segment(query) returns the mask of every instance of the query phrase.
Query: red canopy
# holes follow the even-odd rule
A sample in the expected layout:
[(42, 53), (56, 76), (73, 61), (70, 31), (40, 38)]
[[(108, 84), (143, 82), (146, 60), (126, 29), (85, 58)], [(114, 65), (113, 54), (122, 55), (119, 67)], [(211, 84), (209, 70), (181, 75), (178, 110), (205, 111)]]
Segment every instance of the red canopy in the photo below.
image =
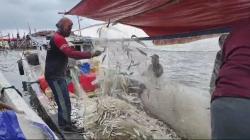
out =
[(230, 27), (241, 21), (245, 20), (250, 18), (250, 0), (83, 0), (66, 14), (77, 15), (87, 17), (92, 19), (104, 21), (109, 22), (117, 22), (138, 27), (142, 29), (150, 36), (168, 35), (188, 33), (205, 30), (212, 30), (226, 27)]

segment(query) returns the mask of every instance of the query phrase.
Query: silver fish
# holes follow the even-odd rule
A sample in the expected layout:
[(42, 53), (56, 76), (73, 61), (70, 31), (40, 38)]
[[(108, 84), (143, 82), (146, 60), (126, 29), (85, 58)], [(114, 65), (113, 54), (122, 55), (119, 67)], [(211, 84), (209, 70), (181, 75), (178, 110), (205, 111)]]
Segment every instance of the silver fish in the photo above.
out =
[(147, 56), (147, 53), (146, 53), (140, 49), (138, 48), (136, 48), (141, 54)]
[(106, 57), (106, 54), (105, 54), (102, 59), (102, 63), (103, 63)]

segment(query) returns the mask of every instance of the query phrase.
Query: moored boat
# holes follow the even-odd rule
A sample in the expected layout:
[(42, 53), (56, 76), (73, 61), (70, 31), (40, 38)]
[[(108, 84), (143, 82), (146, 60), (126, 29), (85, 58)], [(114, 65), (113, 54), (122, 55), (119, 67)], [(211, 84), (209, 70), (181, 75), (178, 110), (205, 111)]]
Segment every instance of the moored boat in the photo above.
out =
[[(0, 80), (1, 96), (1, 101), (2, 103), (12, 107), (15, 110), (1, 110), (1, 125), (6, 125), (5, 127), (1, 127), (1, 131), (5, 133), (1, 133), (1, 138), (8, 139), (8, 138), (15, 139), (13, 138), (24, 139), (58, 139), (58, 138), (55, 134), (47, 125), (30, 107), (24, 100), (21, 96), (22, 94), (13, 87), (15, 86), (11, 86), (4, 76), (0, 72), (0, 76), (1, 82)], [(8, 116), (8, 121), (6, 120), (5, 116)], [(15, 130), (16, 131), (11, 131), (11, 130)]]

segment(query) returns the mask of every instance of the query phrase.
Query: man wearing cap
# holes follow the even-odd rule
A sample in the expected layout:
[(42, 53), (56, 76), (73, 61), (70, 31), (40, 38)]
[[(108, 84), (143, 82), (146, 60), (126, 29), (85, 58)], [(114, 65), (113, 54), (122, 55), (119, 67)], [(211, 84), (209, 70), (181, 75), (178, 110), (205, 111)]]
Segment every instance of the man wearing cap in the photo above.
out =
[(156, 54), (155, 54), (151, 56), (151, 63), (148, 67), (148, 69), (144, 72), (141, 74), (146, 77), (148, 81), (152, 81), (150, 82), (155, 84), (152, 85), (157, 89), (161, 88), (160, 87), (160, 82), (158, 82), (162, 79), (160, 77), (162, 76), (163, 72), (163, 68), (161, 64), (159, 62), (159, 56)]
[(152, 64), (149, 65), (148, 70), (151, 72), (153, 72), (153, 75), (157, 78), (159, 78), (163, 73), (163, 68), (161, 64), (159, 62), (159, 56), (156, 54), (155, 54), (150, 57), (152, 58), (151, 61)]
[(66, 78), (66, 74), (68, 62), (68, 57), (76, 59), (88, 59), (92, 57), (98, 56), (102, 53), (100, 51), (90, 52), (82, 52), (78, 51), (71, 47), (70, 47), (65, 38), (65, 37), (69, 37), (73, 24), (73, 23), (69, 18), (63, 17), (63, 18), (59, 20), (56, 26), (58, 29), (51, 39), (50, 42), (47, 52), (45, 68), (45, 77), (49, 85), (52, 90), (56, 102), (58, 106), (58, 123), (61, 129), (65, 131), (78, 132), (82, 132), (83, 130), (84, 129), (79, 129), (72, 125), (71, 118), (71, 104), (69, 94), (67, 87)]

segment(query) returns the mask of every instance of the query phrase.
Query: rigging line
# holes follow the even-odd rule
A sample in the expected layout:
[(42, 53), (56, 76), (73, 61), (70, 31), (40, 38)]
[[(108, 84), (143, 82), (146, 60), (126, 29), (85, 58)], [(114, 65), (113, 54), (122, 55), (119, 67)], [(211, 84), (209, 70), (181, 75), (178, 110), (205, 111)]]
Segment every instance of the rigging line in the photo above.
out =
[(125, 41), (133, 41), (137, 40), (144, 41), (161, 40), (166, 39), (171, 39), (182, 38), (193, 37), (205, 35), (219, 34), (223, 33), (227, 33), (231, 31), (230, 28), (224, 27), (226, 28), (220, 28), (212, 29), (208, 30), (196, 31), (189, 33), (184, 33), (169, 35), (163, 35), (147, 37), (137, 37), (136, 39), (134, 38), (130, 38), (114, 39), (105, 39), (107, 40), (99, 39), (95, 39), (93, 40), (102, 41), (114, 42)]
[(84, 27), (80, 29), (74, 30), (73, 32), (81, 31), (82, 30), (94, 27), (104, 25), (108, 24), (106, 23), (98, 23), (100, 24), (95, 24), (85, 27)]

